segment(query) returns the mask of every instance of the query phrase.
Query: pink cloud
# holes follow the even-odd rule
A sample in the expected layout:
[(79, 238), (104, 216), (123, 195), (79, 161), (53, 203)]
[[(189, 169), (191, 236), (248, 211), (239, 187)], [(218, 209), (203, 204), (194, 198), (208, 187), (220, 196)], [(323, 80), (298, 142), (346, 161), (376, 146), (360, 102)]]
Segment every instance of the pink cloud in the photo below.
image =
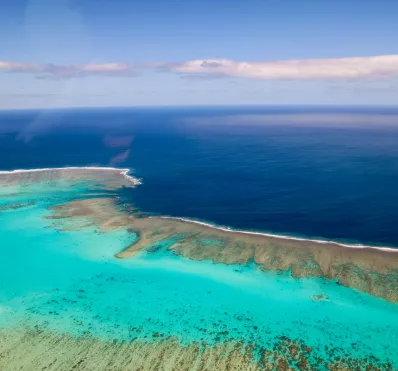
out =
[(189, 75), (224, 76), (265, 80), (313, 80), (336, 79), (350, 79), (371, 78), (398, 77), (398, 55), (387, 55), (385, 56), (361, 57), (326, 59), (313, 59), (257, 62), (241, 62), (225, 59), (192, 60), (178, 64), (163, 65), (163, 68), (168, 68), (168, 70)]
[(160, 70), (182, 74), (186, 77), (221, 77), (226, 76), (238, 78), (245, 78), (263, 80), (309, 80), (344, 79), (385, 78), (398, 77), (398, 55), (380, 55), (382, 56), (314, 59), (249, 62), (236, 61), (227, 59), (203, 59), (187, 61), (179, 63), (173, 62), (157, 62), (134, 65), (127, 63), (111, 63), (75, 65), (33, 64), (25, 63), (0, 61), (0, 71), (35, 74), (39, 78), (57, 79), (90, 76), (91, 75), (132, 77), (138, 75), (137, 70), (146, 69)]

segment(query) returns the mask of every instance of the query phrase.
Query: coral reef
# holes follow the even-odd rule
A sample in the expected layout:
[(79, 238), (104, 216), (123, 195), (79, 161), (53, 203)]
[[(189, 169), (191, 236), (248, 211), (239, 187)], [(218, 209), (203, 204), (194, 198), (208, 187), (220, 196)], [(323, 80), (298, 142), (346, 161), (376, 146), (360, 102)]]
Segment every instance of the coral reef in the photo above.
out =
[(363, 359), (350, 358), (342, 348), (325, 349), (332, 361), (327, 362), (323, 359), (320, 351), (307, 346), (304, 342), (283, 337), (276, 339), (275, 345), (271, 348), (258, 347), (254, 344), (245, 344), (241, 342), (232, 341), (211, 346), (204, 344), (196, 343), (186, 346), (181, 345), (176, 338), (163, 338), (161, 334), (154, 334), (155, 341), (147, 342), (136, 340), (130, 342), (104, 341), (89, 336), (76, 338), (66, 334), (61, 335), (40, 329), (28, 330), (16, 330), (6, 333), (0, 331), (0, 369), (4, 371), (28, 371), (32, 370), (61, 371), (105, 371), (134, 370), (147, 371), (151, 370), (168, 371), (174, 370), (185, 371), (207, 371), (211, 370), (226, 371), (293, 371), (297, 370), (306, 371), (314, 370), (335, 371), (393, 371), (392, 365), (388, 362), (383, 364), (377, 358)]
[[(215, 263), (232, 264), (243, 264), (254, 262), (263, 270), (282, 271), (290, 271), (293, 277), (322, 277), (332, 280), (336, 280), (339, 284), (356, 289), (392, 302), (398, 302), (398, 253), (394, 251), (362, 247), (347, 247), (332, 242), (324, 243), (308, 240), (297, 240), (253, 233), (248, 233), (216, 228), (203, 224), (170, 218), (150, 217), (133, 208), (127, 211), (122, 209), (113, 198), (81, 199), (52, 207), (52, 215), (47, 218), (55, 220), (53, 227), (65, 229), (64, 220), (82, 218), (89, 221), (89, 225), (105, 230), (125, 228), (137, 234), (137, 241), (116, 256), (122, 259), (130, 258), (145, 249), (153, 250), (161, 241), (172, 240), (168, 249), (174, 253), (193, 260), (210, 260)], [(63, 222), (57, 224), (57, 220)]]

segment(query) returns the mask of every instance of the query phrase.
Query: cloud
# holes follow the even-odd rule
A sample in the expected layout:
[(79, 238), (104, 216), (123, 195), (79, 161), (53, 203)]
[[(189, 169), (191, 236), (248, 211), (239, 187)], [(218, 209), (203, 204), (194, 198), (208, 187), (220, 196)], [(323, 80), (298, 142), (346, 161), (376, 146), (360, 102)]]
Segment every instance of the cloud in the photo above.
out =
[(138, 75), (137, 71), (134, 69), (133, 65), (125, 63), (112, 63), (96, 64), (74, 65), (37, 64), (14, 62), (10, 62), (0, 61), (0, 71), (3, 71), (11, 73), (28, 73), (35, 74), (35, 77), (41, 79), (64, 79), (82, 77), (94, 75), (111, 76), (133, 77)]
[(342, 80), (375, 79), (398, 77), (398, 55), (382, 55), (380, 56), (319, 59), (311, 59), (253, 62), (242, 62), (225, 59), (215, 59), (193, 60), (179, 63), (173, 62), (153, 62), (134, 65), (127, 63), (111, 63), (76, 65), (34, 64), (15, 62), (0, 62), (0, 71), (19, 73), (31, 73), (41, 79), (63, 79), (89, 76), (93, 75), (133, 77), (139, 75), (139, 70), (146, 69), (176, 73), (184, 78), (201, 79), (228, 77), (264, 80)]
[[(22, 99), (31, 98), (45, 98), (64, 97), (68, 97), (71, 95), (67, 93), (60, 93), (56, 92), (58, 93), (0, 93), (0, 98), (14, 98), (18, 99), (18, 98)], [(83, 94), (75, 93), (77, 94), (72, 94), (76, 97), (82, 97), (80, 98), (89, 97), (101, 97), (109, 95), (107, 94), (101, 93), (97, 93)]]
[(218, 77), (223, 76), (264, 80), (299, 80), (352, 79), (375, 78), (386, 78), (398, 76), (398, 55), (386, 55), (384, 56), (361, 57), (326, 59), (313, 59), (295, 60), (252, 62), (241, 62), (225, 59), (217, 59), (195, 60), (185, 62), (178, 64), (172, 63), (169, 65), (163, 64), (161, 68), (191, 76), (201, 75)]
[(227, 77), (225, 75), (221, 75), (204, 73), (202, 74), (186, 74), (181, 76), (182, 79), (197, 81), (205, 81), (223, 78)]

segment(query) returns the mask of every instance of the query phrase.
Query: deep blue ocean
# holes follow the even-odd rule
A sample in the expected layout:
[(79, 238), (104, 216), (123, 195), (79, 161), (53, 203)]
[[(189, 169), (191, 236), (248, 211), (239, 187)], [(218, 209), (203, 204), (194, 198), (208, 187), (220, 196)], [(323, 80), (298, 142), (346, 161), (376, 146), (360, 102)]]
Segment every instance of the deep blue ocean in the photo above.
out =
[(70, 166), (100, 165), (130, 168), (144, 183), (137, 188), (121, 191), (122, 199), (132, 202), (142, 210), (150, 213), (195, 218), (235, 228), (373, 244), (398, 246), (398, 109), (374, 108), (299, 108), (291, 107), (275, 108), (253, 107), (221, 108), (150, 108), (86, 109), (43, 111), (0, 111), (0, 170)]

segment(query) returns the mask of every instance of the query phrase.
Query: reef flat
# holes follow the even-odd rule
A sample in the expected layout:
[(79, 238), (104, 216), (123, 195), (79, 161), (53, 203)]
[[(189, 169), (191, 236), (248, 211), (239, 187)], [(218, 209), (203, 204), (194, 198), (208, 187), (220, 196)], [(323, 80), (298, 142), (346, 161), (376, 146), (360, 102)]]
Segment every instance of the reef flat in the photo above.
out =
[(0, 369), (5, 371), (24, 370), (104, 370), (250, 370), (397, 371), (398, 318), (396, 270), (397, 254), (394, 250), (358, 247), (235, 231), (178, 219), (151, 216), (118, 199), (119, 185), (133, 187), (138, 183), (130, 181), (119, 169), (110, 170), (103, 180), (99, 174), (108, 170), (93, 170), (94, 175), (74, 168), (64, 177), (61, 169), (50, 175), (44, 170), (15, 181), (9, 172), (0, 177)]
[[(187, 346), (181, 345), (177, 339), (169, 338), (150, 343), (141, 341), (121, 342), (102, 342), (97, 339), (88, 337), (75, 338), (66, 334), (62, 335), (40, 331), (16, 331), (10, 334), (0, 334), (0, 347), (2, 354), (0, 361), (0, 368), (4, 371), (20, 370), (25, 371), (33, 370), (64, 371), (75, 370), (90, 371), (105, 370), (109, 371), (128, 370), (148, 371), (152, 370), (207, 371), (211, 370), (228, 371), (293, 371), (297, 370), (304, 371), (316, 370), (322, 368), (331, 371), (346, 371), (355, 370), (378, 371), (393, 371), (391, 363), (379, 364), (376, 358), (371, 361), (343, 357), (338, 349), (330, 349), (331, 353), (335, 355), (330, 364), (326, 362), (312, 348), (307, 346), (302, 342), (296, 342), (284, 337), (279, 339), (273, 349), (259, 348), (257, 358), (253, 353), (255, 345), (246, 345), (240, 342), (221, 343), (211, 347), (206, 347), (197, 342)], [(163, 334), (155, 334), (158, 338)]]
[(67, 167), (63, 168), (50, 168), (6, 171), (0, 171), (0, 186), (24, 184), (30, 183), (61, 180), (76, 182), (88, 180), (93, 183), (107, 188), (108, 189), (114, 189), (122, 187), (133, 187), (139, 184), (139, 180), (129, 175), (129, 169), (124, 169), (100, 167)]
[(193, 260), (209, 260), (214, 263), (233, 264), (246, 264), (254, 261), (262, 270), (281, 271), (290, 271), (293, 277), (321, 277), (337, 281), (341, 284), (393, 302), (398, 302), (398, 250), (354, 246), (350, 247), (330, 242), (321, 243), (309, 240), (299, 240), (232, 231), (210, 227), (202, 223), (195, 223), (173, 218), (153, 217), (146, 216), (137, 210), (123, 211), (114, 198), (102, 198), (93, 200), (79, 200), (52, 207), (52, 214), (47, 218), (57, 220), (64, 220), (82, 217), (90, 219), (92, 225), (104, 230), (126, 228), (137, 234), (138, 240), (115, 256), (124, 259), (132, 258), (139, 252), (146, 249), (154, 250), (161, 241), (170, 239), (174, 241), (167, 248), (174, 253)]

